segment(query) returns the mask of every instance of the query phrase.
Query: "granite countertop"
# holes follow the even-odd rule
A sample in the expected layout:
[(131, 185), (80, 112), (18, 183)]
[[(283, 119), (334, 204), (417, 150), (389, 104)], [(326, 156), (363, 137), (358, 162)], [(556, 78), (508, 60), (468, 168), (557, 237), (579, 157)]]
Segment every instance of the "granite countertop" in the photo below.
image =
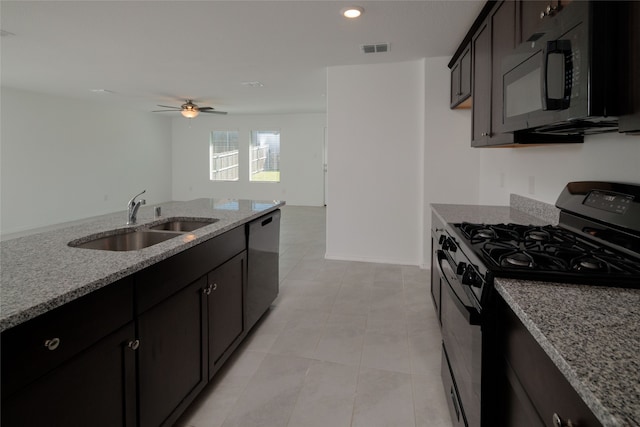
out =
[[(592, 411), (604, 426), (640, 426), (640, 289), (631, 289), (508, 279), (499, 278), (494, 281), (496, 289)], [(549, 222), (513, 208), (507, 207), (433, 204), (433, 210), (445, 223), (467, 221), (471, 222), (500, 223), (507, 222), (542, 225)]]
[[(100, 288), (202, 242), (279, 208), (285, 202), (220, 199), (197, 199), (187, 202), (170, 202), (152, 206), (144, 206), (139, 210), (137, 224), (130, 227), (126, 225), (126, 211), (104, 215), (63, 226), (52, 230), (7, 240), (0, 242), (0, 331), (10, 328)], [(69, 241), (115, 229), (138, 228), (173, 217), (217, 218), (217, 222), (141, 250), (121, 252), (76, 248), (68, 246)], [(158, 205), (162, 210), (162, 218), (154, 219), (154, 209)]]

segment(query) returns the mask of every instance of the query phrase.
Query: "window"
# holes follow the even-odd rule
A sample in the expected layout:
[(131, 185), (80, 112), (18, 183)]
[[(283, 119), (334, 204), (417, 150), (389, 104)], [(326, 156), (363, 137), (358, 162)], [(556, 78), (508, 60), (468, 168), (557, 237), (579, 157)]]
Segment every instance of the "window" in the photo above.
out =
[(250, 151), (250, 181), (257, 182), (280, 182), (280, 131), (252, 131)]
[(238, 131), (212, 131), (210, 138), (210, 180), (215, 181), (237, 181), (239, 177), (238, 167), (239, 163), (238, 159), (239, 155), (239, 144)]

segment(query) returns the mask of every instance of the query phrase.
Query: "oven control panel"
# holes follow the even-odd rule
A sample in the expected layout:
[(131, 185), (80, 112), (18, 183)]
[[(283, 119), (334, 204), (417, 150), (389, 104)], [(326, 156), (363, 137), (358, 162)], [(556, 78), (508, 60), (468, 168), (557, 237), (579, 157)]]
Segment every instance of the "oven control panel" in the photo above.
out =
[(598, 190), (591, 190), (582, 204), (609, 212), (620, 214), (625, 214), (633, 202), (635, 196)]

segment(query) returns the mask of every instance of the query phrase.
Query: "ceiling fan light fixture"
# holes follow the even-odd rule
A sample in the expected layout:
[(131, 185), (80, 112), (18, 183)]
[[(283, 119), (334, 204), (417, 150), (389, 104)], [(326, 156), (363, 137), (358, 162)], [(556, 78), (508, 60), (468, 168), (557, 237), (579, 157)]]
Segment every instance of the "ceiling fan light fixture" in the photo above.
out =
[(354, 19), (360, 17), (364, 12), (364, 8), (363, 8), (359, 6), (351, 6), (349, 7), (343, 8), (341, 11), (341, 15), (349, 19)]
[(183, 109), (182, 111), (181, 109), (181, 114), (185, 117), (190, 119), (193, 118), (197, 117), (199, 115), (199, 111), (196, 109)]

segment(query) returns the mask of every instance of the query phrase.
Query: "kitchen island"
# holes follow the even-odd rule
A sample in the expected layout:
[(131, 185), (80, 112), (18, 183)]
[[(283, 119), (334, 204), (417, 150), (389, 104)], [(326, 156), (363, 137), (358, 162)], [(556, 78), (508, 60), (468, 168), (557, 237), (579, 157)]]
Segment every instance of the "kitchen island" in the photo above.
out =
[[(154, 206), (143, 207), (139, 212), (137, 224), (130, 227), (126, 225), (126, 211), (91, 218), (69, 226), (0, 242), (0, 331), (10, 328), (143, 269), (160, 261), (277, 209), (285, 203), (278, 201), (265, 201), (218, 199), (197, 199), (189, 202), (170, 202), (157, 205), (161, 207), (161, 218), (154, 218)], [(68, 246), (68, 242), (115, 229), (140, 228), (173, 217), (211, 218), (219, 221), (179, 237), (168, 240), (141, 250), (125, 252), (82, 249)]]
[[(161, 215), (155, 218), (156, 206), (139, 212), (137, 224), (127, 226), (125, 213), (111, 214), (2, 242), (2, 367), (2, 424), (9, 426), (52, 425), (79, 426), (145, 426), (172, 425), (215, 375), (277, 296), (280, 207), (284, 202), (272, 201), (198, 199), (188, 202), (173, 202), (160, 205)], [(145, 236), (142, 243), (126, 236)], [(113, 241), (122, 242), (129, 242), (125, 246), (112, 245)]]
[[(603, 426), (640, 426), (640, 319), (640, 289), (635, 289), (496, 278), (494, 282), (495, 289), (567, 381)], [(543, 219), (511, 207), (433, 204), (433, 216), (445, 224), (462, 222), (485, 223), (511, 223), (543, 225), (550, 222), (548, 218)], [(537, 366), (530, 366), (531, 371), (536, 371)]]

